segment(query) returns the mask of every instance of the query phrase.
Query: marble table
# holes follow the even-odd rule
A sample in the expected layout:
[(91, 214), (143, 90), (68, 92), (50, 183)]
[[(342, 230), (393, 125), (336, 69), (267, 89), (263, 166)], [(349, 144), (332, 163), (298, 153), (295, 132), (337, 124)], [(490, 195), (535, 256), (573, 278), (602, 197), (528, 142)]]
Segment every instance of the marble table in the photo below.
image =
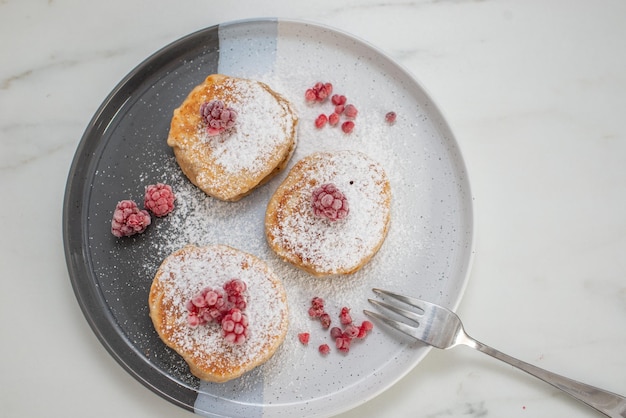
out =
[[(61, 214), (68, 171), (77, 146), (90, 119), (108, 93), (137, 64), (163, 46), (194, 31), (228, 21), (269, 16), (306, 20), (338, 28), (371, 43), (410, 71), (430, 93), (452, 127), (468, 168), (475, 214), (475, 245), (471, 275), (458, 311), (470, 333), (486, 343), (541, 367), (626, 395), (626, 140), (626, 3), (612, 0), (478, 1), (253, 1), (225, 2), (190, 0), (185, 2), (118, 0), (102, 2), (2, 0), (0, 4), (0, 188), (4, 197), (0, 215), (4, 238), (0, 243), (0, 333), (4, 338), (0, 354), (0, 416), (187, 417), (192, 415), (149, 391), (121, 368), (95, 337), (80, 309), (70, 283), (63, 250)], [(595, 413), (550, 386), (470, 349), (461, 346), (450, 351), (433, 351), (390, 389), (339, 416), (346, 417), (589, 417)]]

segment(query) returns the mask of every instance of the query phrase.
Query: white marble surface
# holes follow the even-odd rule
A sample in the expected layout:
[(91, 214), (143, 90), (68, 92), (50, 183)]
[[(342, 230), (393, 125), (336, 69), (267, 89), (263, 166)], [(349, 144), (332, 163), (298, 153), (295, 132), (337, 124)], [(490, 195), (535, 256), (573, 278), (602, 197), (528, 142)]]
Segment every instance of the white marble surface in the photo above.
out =
[[(474, 263), (467, 290), (458, 311), (471, 334), (503, 351), (556, 372), (626, 395), (626, 140), (626, 3), (618, 0), (547, 0), (539, 1), (487, 0), (377, 1), (371, 0), (298, 2), (245, 0), (234, 2), (188, 0), (183, 2), (120, 0), (85, 2), (66, 0), (0, 0), (0, 188), (4, 197), (0, 210), (3, 238), (0, 242), (0, 336), (0, 416), (185, 417), (192, 415), (152, 393), (119, 367), (94, 336), (79, 308), (68, 279), (61, 237), (62, 200), (69, 166), (83, 131), (102, 100), (126, 73), (157, 49), (194, 30), (235, 19), (270, 16), (304, 19), (337, 27), (371, 42), (409, 69), (433, 96), (454, 129), (468, 166), (475, 202), (477, 232)], [(588, 417), (595, 413), (551, 387), (468, 348), (460, 347), (450, 351), (433, 351), (398, 384), (374, 399), (346, 413), (341, 417)]]

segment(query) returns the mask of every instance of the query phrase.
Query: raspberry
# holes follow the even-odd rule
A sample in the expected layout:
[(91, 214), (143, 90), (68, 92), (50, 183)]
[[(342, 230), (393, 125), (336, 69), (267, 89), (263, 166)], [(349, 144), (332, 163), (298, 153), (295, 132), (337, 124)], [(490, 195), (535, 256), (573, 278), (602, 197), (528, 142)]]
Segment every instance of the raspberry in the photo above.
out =
[(124, 200), (119, 202), (118, 202), (114, 211), (111, 223), (111, 231), (114, 236), (119, 237), (130, 236), (135, 234), (144, 232), (147, 227), (152, 222), (149, 213), (145, 210), (140, 210), (135, 202), (131, 200)]
[(162, 183), (158, 183), (154, 185), (150, 185), (146, 187), (144, 199), (144, 207), (152, 212), (156, 217), (162, 217), (171, 212), (174, 208), (174, 203), (175, 197), (170, 186)]
[(342, 307), (341, 309), (340, 316), (340, 320), (341, 324), (346, 325), (350, 324), (352, 323), (352, 319), (350, 313), (350, 309), (346, 307)]
[(348, 215), (349, 211), (348, 201), (342, 192), (338, 190), (334, 184), (328, 183), (315, 189), (312, 194), (312, 205), (315, 216), (324, 217), (332, 221), (343, 219)]
[(386, 122), (390, 124), (391, 124), (395, 123), (397, 116), (395, 112), (391, 111), (387, 113), (386, 112), (385, 118)]
[(235, 345), (240, 345), (244, 343), (249, 335), (248, 326), (248, 317), (237, 308), (233, 308), (225, 315), (221, 323), (222, 327), (222, 335), (226, 341)]
[(343, 132), (347, 134), (351, 133), (353, 130), (355, 125), (353, 121), (345, 121), (341, 126)]
[(203, 103), (200, 108), (200, 114), (203, 120), (207, 125), (207, 134), (210, 136), (214, 136), (219, 134), (224, 131), (233, 127), (236, 121), (238, 114), (232, 107), (227, 107), (222, 100), (213, 100), (212, 101)]
[(242, 281), (238, 279), (232, 279), (224, 284), (223, 288), (226, 292), (227, 300), (231, 307), (237, 308), (243, 311), (247, 306), (247, 299), (243, 294), (247, 289), (247, 285)]
[(360, 328), (356, 326), (351, 324), (346, 327), (344, 331), (345, 336), (346, 336), (352, 339), (358, 336), (360, 332)]
[(298, 336), (299, 341), (304, 345), (306, 345), (309, 343), (310, 335), (309, 333), (299, 333)]
[(328, 117), (324, 114), (321, 114), (316, 118), (315, 123), (316, 128), (320, 129), (325, 126), (328, 121)]
[(334, 126), (338, 124), (340, 117), (338, 113), (334, 112), (328, 116), (328, 121), (331, 126)]
[(345, 110), (345, 106), (343, 105), (336, 105), (334, 109), (334, 113), (338, 114), (339, 115), (343, 114)]
[(315, 90), (312, 88), (310, 88), (305, 91), (305, 100), (311, 102), (316, 101), (317, 96)]
[(321, 354), (325, 355), (329, 354), (330, 350), (330, 348), (328, 344), (321, 344), (318, 349)]
[(322, 308), (323, 310), (325, 303), (323, 299), (319, 297), (314, 297), (311, 302), (312, 306), (313, 307), (318, 308)]
[(349, 104), (345, 106), (344, 110), (345, 116), (350, 118), (354, 118), (357, 116), (358, 112), (357, 108), (353, 105), (351, 104)]

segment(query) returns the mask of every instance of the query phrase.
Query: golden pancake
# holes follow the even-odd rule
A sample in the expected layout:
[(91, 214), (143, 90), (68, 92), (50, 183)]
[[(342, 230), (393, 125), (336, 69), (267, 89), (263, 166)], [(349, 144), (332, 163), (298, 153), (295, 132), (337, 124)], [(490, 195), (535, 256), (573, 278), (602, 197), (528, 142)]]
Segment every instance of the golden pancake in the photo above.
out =
[[(207, 77), (204, 82), (194, 88), (173, 115), (167, 142), (173, 149), (177, 162), (190, 181), (209, 195), (225, 201), (237, 201), (256, 187), (264, 183), (286, 166), (296, 146), (296, 131), (298, 119), (289, 101), (262, 82), (214, 74)], [(218, 134), (209, 134), (206, 123), (200, 112), (201, 105), (218, 99), (236, 111), (237, 115), (234, 126)]]
[[(188, 364), (192, 373), (200, 379), (213, 382), (224, 382), (238, 377), (267, 361), (284, 341), (288, 326), (288, 309), (286, 296), (282, 283), (263, 261), (252, 255), (225, 245), (201, 247), (189, 245), (171, 254), (163, 261), (154, 278), (149, 295), (150, 316), (156, 331), (164, 343), (180, 354)], [(249, 321), (247, 339), (241, 344), (237, 345), (227, 341), (222, 334), (222, 326), (215, 322), (191, 327), (188, 317), (188, 302), (205, 288), (219, 289), (233, 277), (242, 281), (248, 286), (245, 292), (247, 303), (244, 313)]]
[[(391, 195), (389, 180), (382, 166), (361, 152), (352, 151), (314, 153), (297, 162), (269, 201), (265, 218), (265, 231), (268, 244), (279, 257), (316, 276), (353, 273), (358, 270), (373, 257), (384, 241), (389, 227)], [(345, 218), (333, 221), (316, 215), (313, 210), (312, 197), (314, 191), (324, 184), (332, 184), (343, 193), (349, 204), (349, 212)]]

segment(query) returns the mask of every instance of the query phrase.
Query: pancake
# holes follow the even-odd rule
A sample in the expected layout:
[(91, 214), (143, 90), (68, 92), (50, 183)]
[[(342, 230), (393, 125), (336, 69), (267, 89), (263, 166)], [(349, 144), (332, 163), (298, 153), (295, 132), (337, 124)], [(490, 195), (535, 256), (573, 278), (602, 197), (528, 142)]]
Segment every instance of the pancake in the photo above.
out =
[[(269, 201), (265, 217), (265, 231), (268, 244), (276, 254), (284, 260), (316, 276), (340, 275), (354, 273), (370, 260), (379, 249), (384, 241), (389, 228), (391, 195), (389, 180), (382, 166), (363, 153), (357, 151), (315, 152), (295, 164)], [(349, 211), (345, 219), (333, 220), (315, 215), (311, 199), (315, 190), (326, 184), (332, 184), (343, 193), (349, 204)]]
[[(150, 316), (156, 331), (165, 344), (180, 354), (189, 365), (191, 373), (203, 380), (214, 382), (224, 382), (238, 377), (267, 361), (284, 341), (288, 326), (288, 309), (286, 296), (282, 283), (263, 261), (252, 255), (228, 246), (220, 245), (201, 247), (188, 245), (169, 255), (162, 263), (153, 280), (149, 295)], [(219, 289), (234, 277), (242, 281), (247, 285), (246, 295), (247, 305), (244, 312), (249, 321), (247, 339), (239, 345), (229, 342), (223, 337), (221, 325), (215, 322), (191, 327), (188, 318), (188, 302), (205, 288)]]
[[(256, 187), (265, 183), (274, 175), (285, 168), (295, 149), (298, 119), (290, 102), (266, 84), (258, 81), (213, 74), (207, 77), (204, 82), (194, 88), (180, 106), (174, 110), (167, 142), (173, 150), (178, 164), (190, 181), (210, 196), (227, 201), (236, 201), (249, 193)], [(214, 136), (209, 133), (200, 111), (202, 104), (218, 99), (237, 112), (235, 125)]]

